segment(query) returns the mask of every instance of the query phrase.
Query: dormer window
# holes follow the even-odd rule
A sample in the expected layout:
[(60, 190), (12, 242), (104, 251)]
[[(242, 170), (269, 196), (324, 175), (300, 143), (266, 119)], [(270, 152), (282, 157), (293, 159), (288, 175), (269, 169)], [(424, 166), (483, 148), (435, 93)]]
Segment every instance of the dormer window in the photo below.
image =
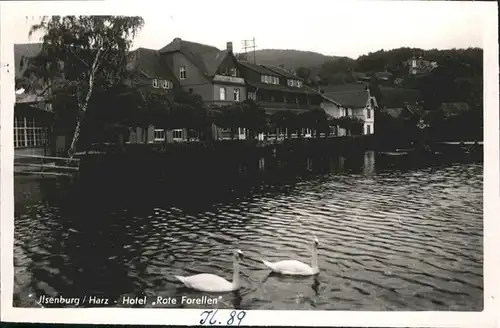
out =
[(231, 76), (233, 77), (237, 77), (237, 69), (235, 68), (231, 68), (230, 71)]
[(152, 84), (153, 87), (155, 88), (159, 88), (159, 84), (157, 79), (153, 79)]
[(187, 71), (185, 66), (180, 66), (179, 71), (179, 79), (181, 79), (182, 80), (187, 78)]

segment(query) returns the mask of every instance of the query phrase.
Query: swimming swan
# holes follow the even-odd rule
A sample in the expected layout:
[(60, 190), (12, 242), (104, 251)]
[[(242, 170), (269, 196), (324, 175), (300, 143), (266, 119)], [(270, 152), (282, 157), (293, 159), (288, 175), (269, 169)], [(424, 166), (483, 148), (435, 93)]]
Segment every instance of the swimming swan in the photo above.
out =
[(285, 275), (308, 276), (315, 275), (319, 273), (318, 263), (317, 256), (317, 249), (319, 242), (317, 238), (314, 238), (312, 248), (312, 253), (311, 266), (296, 260), (286, 260), (272, 263), (267, 261), (263, 260), (262, 261), (266, 266), (274, 272)]
[(234, 281), (230, 282), (223, 278), (213, 274), (204, 273), (186, 277), (180, 276), (174, 276), (179, 280), (187, 287), (196, 290), (206, 292), (226, 292), (238, 290), (240, 288), (239, 269), (239, 262), (243, 257), (243, 253), (239, 250), (234, 250), (233, 271), (233, 280)]

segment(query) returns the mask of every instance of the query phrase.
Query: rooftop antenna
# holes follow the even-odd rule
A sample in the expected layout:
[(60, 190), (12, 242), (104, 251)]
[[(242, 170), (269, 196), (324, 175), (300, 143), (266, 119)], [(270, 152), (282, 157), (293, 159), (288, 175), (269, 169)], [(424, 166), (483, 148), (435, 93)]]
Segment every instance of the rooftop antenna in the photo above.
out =
[(251, 49), (252, 49), (253, 53), (253, 60), (255, 65), (256, 63), (256, 54), (255, 52), (256, 48), (255, 41), (255, 37), (251, 38), (253, 39), (247, 40), (243, 40), (242, 43), (243, 50), (246, 56), (248, 54), (248, 50)]

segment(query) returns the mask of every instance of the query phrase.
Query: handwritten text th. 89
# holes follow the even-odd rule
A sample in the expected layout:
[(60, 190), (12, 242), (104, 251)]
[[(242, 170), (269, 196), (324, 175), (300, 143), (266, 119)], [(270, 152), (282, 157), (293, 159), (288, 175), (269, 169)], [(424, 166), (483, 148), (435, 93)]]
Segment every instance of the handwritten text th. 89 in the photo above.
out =
[(229, 318), (223, 318), (221, 317), (217, 318), (217, 314), (218, 310), (209, 310), (201, 312), (201, 316), (200, 325), (208, 325), (212, 326), (214, 325), (235, 326), (239, 326), (246, 315), (246, 311), (238, 311), (234, 310), (230, 312)]

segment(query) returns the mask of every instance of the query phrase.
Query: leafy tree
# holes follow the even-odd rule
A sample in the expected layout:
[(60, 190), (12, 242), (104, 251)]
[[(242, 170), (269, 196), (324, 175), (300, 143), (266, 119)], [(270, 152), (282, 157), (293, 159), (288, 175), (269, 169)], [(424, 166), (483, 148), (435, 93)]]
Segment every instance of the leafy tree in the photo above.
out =
[(264, 132), (266, 128), (267, 115), (264, 109), (263, 109), (253, 100), (248, 99), (241, 103), (241, 116), (242, 114), (241, 123), (241, 127), (247, 128), (249, 131), (249, 136), (252, 141), (256, 134)]
[(214, 106), (211, 108), (213, 120), (213, 123), (222, 128), (229, 129), (231, 139), (234, 139), (236, 132), (238, 128), (243, 126), (243, 112), (242, 107), (240, 103), (233, 103), (233, 104), (222, 106)]
[(132, 40), (145, 23), (141, 17), (112, 16), (52, 16), (43, 18), (40, 23), (32, 26), (30, 30), (30, 36), (34, 33), (40, 31), (44, 32), (42, 50), (39, 55), (28, 61), (26, 75), (41, 79), (49, 84), (52, 90), (63, 89), (69, 94), (74, 96), (78, 110), (73, 138), (67, 154), (72, 157), (79, 139), (83, 122), (93, 94), (97, 90), (106, 90), (121, 82), (127, 73), (125, 62), (127, 53), (132, 43)]
[(316, 138), (320, 138), (321, 131), (326, 133), (328, 129), (328, 121), (326, 113), (321, 109), (315, 109), (308, 112), (307, 111), (305, 123), (306, 121), (306, 127), (310, 128), (314, 130)]
[(301, 78), (307, 83), (308, 83), (311, 78), (311, 71), (309, 68), (305, 67), (298, 67), (296, 71), (296, 75)]

